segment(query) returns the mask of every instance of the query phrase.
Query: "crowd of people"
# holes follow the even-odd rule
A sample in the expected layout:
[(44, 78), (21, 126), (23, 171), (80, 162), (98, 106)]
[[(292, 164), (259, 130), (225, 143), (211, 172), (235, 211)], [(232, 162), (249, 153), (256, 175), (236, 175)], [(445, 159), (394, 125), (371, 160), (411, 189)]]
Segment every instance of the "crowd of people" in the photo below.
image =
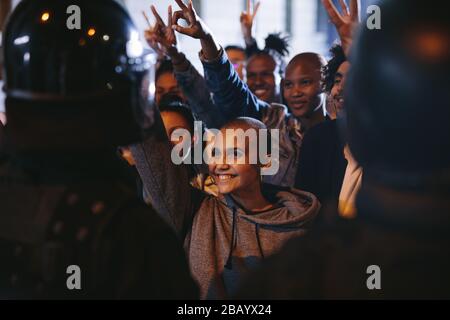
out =
[[(330, 49), (330, 60), (315, 52), (297, 52), (289, 62), (289, 38), (278, 32), (267, 36), (264, 49), (259, 48), (253, 34), (253, 23), (261, 4), (249, 1), (240, 18), (244, 46), (219, 44), (213, 33), (194, 8), (192, 1), (175, 0), (167, 9), (167, 20), (151, 5), (154, 23), (143, 13), (149, 25), (144, 37), (152, 52), (148, 53), (133, 35), (137, 32), (126, 9), (114, 1), (63, 0), (42, 2), (23, 0), (11, 15), (3, 35), (6, 114), (0, 117), (0, 261), (0, 298), (114, 298), (199, 299), (450, 298), (450, 196), (450, 20), (438, 7), (413, 0), (380, 1), (383, 28), (371, 30), (360, 22), (359, 1), (321, 1), (340, 37)], [(177, 45), (177, 34), (200, 40), (201, 74)], [(64, 30), (67, 5), (79, 4), (89, 32)], [(67, 269), (71, 264), (81, 267), (81, 290), (68, 290)], [(277, 132), (276, 148), (261, 135), (241, 139), (240, 132)], [(370, 286), (370, 265), (380, 269), (381, 285)], [(210, 149), (210, 161), (194, 161), (196, 149)], [(277, 172), (265, 176), (262, 171), (277, 162)], [(179, 155), (180, 145), (188, 146), (188, 152)], [(174, 154), (182, 156), (183, 163), (174, 163)], [(268, 164), (258, 159), (261, 154), (272, 160)]]

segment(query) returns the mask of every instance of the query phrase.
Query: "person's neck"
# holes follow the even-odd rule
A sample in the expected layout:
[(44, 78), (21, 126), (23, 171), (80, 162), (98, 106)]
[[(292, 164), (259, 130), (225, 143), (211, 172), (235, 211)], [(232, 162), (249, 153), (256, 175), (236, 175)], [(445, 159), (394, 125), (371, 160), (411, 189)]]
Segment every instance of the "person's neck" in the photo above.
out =
[(322, 108), (319, 108), (316, 110), (310, 115), (306, 117), (302, 117), (300, 120), (301, 123), (304, 128), (305, 132), (306, 131), (325, 120), (325, 116), (323, 113)]
[(247, 210), (253, 212), (258, 212), (263, 211), (269, 209), (272, 205), (263, 195), (261, 191), (261, 184), (256, 188), (252, 188), (247, 192), (239, 192), (230, 194), (236, 202)]

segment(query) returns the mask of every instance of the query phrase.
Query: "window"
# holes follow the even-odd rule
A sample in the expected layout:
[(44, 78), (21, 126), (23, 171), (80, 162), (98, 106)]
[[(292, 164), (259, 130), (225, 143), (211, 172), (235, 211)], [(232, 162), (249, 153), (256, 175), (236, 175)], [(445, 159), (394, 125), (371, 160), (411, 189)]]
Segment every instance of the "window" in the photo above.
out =
[(286, 33), (291, 34), (292, 34), (292, 16), (293, 12), (292, 0), (285, 0), (285, 29)]

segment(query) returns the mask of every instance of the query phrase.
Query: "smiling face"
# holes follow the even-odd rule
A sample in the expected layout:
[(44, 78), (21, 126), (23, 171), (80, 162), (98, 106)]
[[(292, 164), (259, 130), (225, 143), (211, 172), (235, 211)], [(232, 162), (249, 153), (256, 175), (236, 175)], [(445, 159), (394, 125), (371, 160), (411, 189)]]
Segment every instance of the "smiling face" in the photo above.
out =
[(318, 55), (311, 54), (304, 54), (293, 58), (286, 70), (286, 74), (283, 83), (283, 92), (284, 98), (293, 115), (298, 118), (311, 116), (313, 113), (322, 103), (321, 72), (322, 63)]
[[(258, 164), (250, 164), (250, 159), (258, 153), (257, 148), (249, 148), (250, 143), (248, 139), (239, 139), (234, 128), (227, 128), (231, 130), (221, 129), (221, 135), (217, 136), (214, 142), (213, 154), (214, 158), (209, 165), (209, 171), (216, 183), (220, 193), (225, 194), (241, 195), (245, 193), (247, 198), (251, 192), (260, 192), (260, 168)], [(244, 131), (249, 128), (243, 128)]]
[(344, 108), (344, 92), (346, 77), (346, 75), (350, 67), (350, 63), (348, 61), (344, 61), (339, 67), (335, 75), (333, 86), (330, 93), (333, 105), (337, 114), (341, 113)]
[(278, 86), (275, 73), (277, 68), (276, 63), (273, 58), (266, 54), (252, 56), (248, 61), (246, 70), (247, 78), (247, 84), (250, 90), (260, 99), (269, 103), (274, 102), (277, 92), (278, 92), (277, 87)]

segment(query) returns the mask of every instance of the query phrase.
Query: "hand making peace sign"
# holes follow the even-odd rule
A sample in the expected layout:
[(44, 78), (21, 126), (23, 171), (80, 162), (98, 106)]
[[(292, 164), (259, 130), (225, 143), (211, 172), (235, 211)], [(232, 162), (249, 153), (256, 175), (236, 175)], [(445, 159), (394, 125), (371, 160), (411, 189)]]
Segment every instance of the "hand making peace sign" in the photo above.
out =
[(240, 20), (242, 33), (246, 42), (251, 40), (252, 38), (252, 30), (254, 19), (257, 13), (260, 6), (260, 2), (258, 1), (254, 7), (253, 10), (253, 14), (251, 11), (251, 0), (247, 0), (247, 10), (241, 13)]
[(176, 48), (177, 42), (175, 34), (172, 28), (172, 19), (173, 17), (172, 12), (172, 8), (173, 7), (169, 6), (168, 11), (168, 19), (167, 26), (164, 22), (154, 6), (152, 4), (151, 9), (153, 14), (156, 20), (155, 26), (152, 26), (144, 11), (143, 14), (149, 26), (149, 29), (145, 31), (145, 37), (150, 46), (158, 52), (161, 52), (165, 54), (170, 55), (171, 51), (177, 50)]

